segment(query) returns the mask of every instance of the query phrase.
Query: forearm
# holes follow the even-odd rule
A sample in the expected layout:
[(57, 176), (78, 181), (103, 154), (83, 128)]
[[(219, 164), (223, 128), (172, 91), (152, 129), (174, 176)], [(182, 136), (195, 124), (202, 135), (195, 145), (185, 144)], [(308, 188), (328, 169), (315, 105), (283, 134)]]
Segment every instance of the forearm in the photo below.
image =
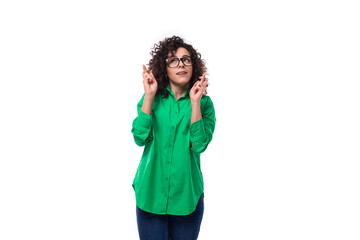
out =
[(201, 112), (200, 109), (200, 104), (193, 105), (193, 101), (191, 106), (192, 108), (192, 112), (190, 128), (190, 133), (191, 151), (197, 153), (201, 153), (205, 151), (208, 145), (212, 139), (212, 135), (214, 131), (216, 119), (213, 104), (210, 98), (208, 97), (202, 101), (201, 106)]
[(143, 104), (141, 110), (145, 113), (149, 115), (151, 115), (151, 112), (152, 106), (155, 96), (151, 96), (145, 95), (144, 98)]
[(197, 102), (193, 103), (192, 101), (191, 106), (192, 110), (191, 119), (191, 124), (195, 122), (200, 120), (202, 117), (200, 107), (200, 102)]

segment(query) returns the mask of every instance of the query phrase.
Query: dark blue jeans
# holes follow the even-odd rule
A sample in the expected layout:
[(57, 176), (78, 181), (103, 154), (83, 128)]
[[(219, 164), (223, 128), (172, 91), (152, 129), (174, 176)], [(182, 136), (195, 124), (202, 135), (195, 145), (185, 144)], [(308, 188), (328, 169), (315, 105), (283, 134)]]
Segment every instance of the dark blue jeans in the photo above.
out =
[(203, 215), (204, 209), (204, 205), (203, 194), (200, 198), (196, 208), (194, 212), (188, 215), (183, 216), (167, 215), (159, 215), (150, 213), (142, 210), (137, 207), (136, 206), (137, 222), (140, 240), (196, 240), (198, 236)]

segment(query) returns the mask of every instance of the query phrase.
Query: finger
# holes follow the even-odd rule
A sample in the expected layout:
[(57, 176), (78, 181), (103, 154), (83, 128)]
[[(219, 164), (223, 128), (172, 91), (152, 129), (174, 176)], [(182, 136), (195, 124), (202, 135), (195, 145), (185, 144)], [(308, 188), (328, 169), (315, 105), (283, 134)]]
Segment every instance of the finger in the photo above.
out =
[(203, 81), (205, 82), (201, 85), (201, 91), (204, 91), (206, 89), (207, 85), (207, 81)]
[(150, 75), (148, 73), (147, 76), (147, 81), (150, 83), (152, 83), (152, 79)]
[(207, 76), (206, 78), (207, 72), (205, 72), (204, 75), (204, 79), (207, 80)]
[(199, 80), (198, 82), (196, 82), (195, 88), (198, 89), (201, 87), (201, 84)]
[(143, 65), (143, 68), (144, 72), (149, 73), (150, 73), (150, 70), (145, 67), (147, 66)]
[(200, 78), (200, 80), (199, 80), (202, 85), (205, 79), (204, 73)]
[(150, 75), (146, 73), (144, 75), (144, 79), (147, 83), (149, 80), (150, 79), (151, 79)]
[(207, 83), (207, 79), (205, 77), (200, 83), (200, 84), (203, 88), (204, 85), (205, 87)]
[(199, 81), (202, 81), (204, 77), (204, 74), (199, 77)]
[(207, 77), (204, 76), (206, 76), (206, 72), (204, 72), (202, 76), (202, 80), (203, 80)]

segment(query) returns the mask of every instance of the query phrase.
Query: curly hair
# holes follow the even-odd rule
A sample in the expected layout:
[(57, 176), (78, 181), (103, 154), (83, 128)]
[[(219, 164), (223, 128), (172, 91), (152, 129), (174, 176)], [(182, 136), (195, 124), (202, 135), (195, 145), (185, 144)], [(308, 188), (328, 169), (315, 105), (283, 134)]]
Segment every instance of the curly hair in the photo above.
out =
[(169, 53), (173, 54), (179, 47), (183, 47), (189, 52), (192, 59), (193, 64), (192, 65), (193, 69), (192, 76), (189, 83), (189, 89), (191, 89), (194, 84), (199, 78), (207, 69), (205, 65), (205, 60), (201, 59), (201, 54), (194, 49), (192, 45), (185, 43), (183, 39), (177, 36), (173, 36), (170, 38), (166, 38), (162, 41), (157, 44), (155, 44), (150, 53), (152, 57), (149, 62), (149, 70), (152, 71), (158, 84), (158, 89), (156, 94), (161, 94), (167, 96), (169, 93), (166, 88), (169, 83), (169, 80), (167, 76), (166, 61)]

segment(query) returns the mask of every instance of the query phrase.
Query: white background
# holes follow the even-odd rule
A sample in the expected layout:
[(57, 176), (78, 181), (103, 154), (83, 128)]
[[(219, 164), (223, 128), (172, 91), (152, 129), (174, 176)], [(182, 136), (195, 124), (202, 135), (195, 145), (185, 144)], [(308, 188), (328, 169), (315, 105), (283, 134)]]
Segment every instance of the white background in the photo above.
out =
[(207, 62), (210, 84), (208, 92), (215, 105), (217, 123), (213, 140), (201, 158), (205, 184), (205, 211), (199, 239), (290, 240), (347, 239), (360, 239), (360, 126), (360, 90), (359, 86), (360, 46), (360, 10), (355, 1), (146, 1), (64, 1), (1, 1), (0, 9), (0, 239), (74, 240), (83, 239), (138, 239), (135, 211), (135, 197), (131, 184), (143, 150), (136, 145), (130, 132), (132, 121), (136, 116), (136, 106), (143, 93), (141, 72), (143, 64), (149, 61), (151, 47), (157, 42), (173, 35), (179, 35), (196, 48)]

